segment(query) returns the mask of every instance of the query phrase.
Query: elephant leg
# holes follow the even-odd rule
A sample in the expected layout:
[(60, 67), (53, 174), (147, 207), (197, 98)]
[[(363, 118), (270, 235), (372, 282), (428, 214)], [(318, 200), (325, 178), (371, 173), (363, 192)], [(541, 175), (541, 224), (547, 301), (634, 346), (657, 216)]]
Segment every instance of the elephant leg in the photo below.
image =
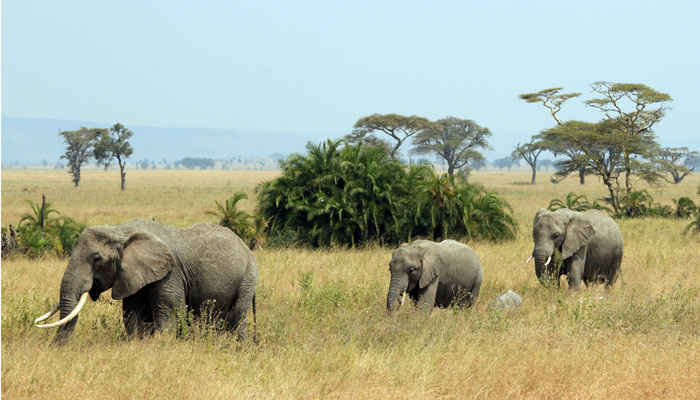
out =
[(585, 268), (586, 250), (586, 246), (583, 246), (571, 256), (570, 265), (569, 271), (567, 276), (570, 289), (579, 290), (581, 289), (581, 284)]
[(136, 335), (141, 336), (152, 334), (154, 329), (152, 314), (150, 306), (144, 293), (138, 291), (135, 295), (125, 298), (122, 305), (123, 311), (123, 319), (127, 334), (130, 336)]
[(623, 288), (625, 286), (625, 282), (622, 276), (621, 264), (622, 260), (622, 250), (617, 255), (616, 253), (613, 260), (611, 263), (607, 278), (605, 282), (605, 287), (608, 288), (614, 284), (617, 281), (618, 275), (621, 279)]
[(175, 312), (187, 313), (190, 311), (185, 302), (186, 297), (184, 289), (184, 285), (178, 285), (171, 280), (163, 280), (154, 283), (150, 291), (149, 299), (154, 325), (154, 329), (160, 331), (168, 331), (172, 329), (175, 323), (177, 317)]
[(247, 337), (247, 315), (253, 300), (255, 293), (255, 289), (257, 282), (257, 278), (249, 274), (244, 279), (239, 286), (238, 293), (234, 302), (226, 317), (227, 326), (227, 330), (232, 331), (236, 331), (238, 336), (238, 340), (243, 342)]
[(438, 279), (434, 279), (436, 280), (430, 284), (419, 292), (416, 301), (418, 310), (423, 313), (427, 314), (431, 313), (434, 306), (437, 292), (438, 284)]

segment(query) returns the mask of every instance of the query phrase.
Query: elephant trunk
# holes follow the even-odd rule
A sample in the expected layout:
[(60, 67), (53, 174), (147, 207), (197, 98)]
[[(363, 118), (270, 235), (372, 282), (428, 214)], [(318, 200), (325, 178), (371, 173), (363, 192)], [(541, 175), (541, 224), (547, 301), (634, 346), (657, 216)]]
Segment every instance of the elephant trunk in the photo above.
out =
[(408, 286), (408, 277), (400, 277), (392, 276), (387, 297), (387, 309), (390, 313), (399, 307), (396, 304), (399, 297), (401, 295), (405, 292)]
[[(535, 261), (535, 269), (536, 275), (539, 281), (544, 284), (551, 279), (551, 257), (553, 253), (553, 248), (551, 249), (544, 247), (535, 247), (533, 252), (533, 256)], [(546, 264), (549, 259), (550, 263)]]
[(63, 344), (71, 335), (76, 325), (78, 318), (77, 314), (87, 298), (87, 295), (92, 286), (92, 275), (79, 273), (85, 266), (74, 267), (70, 261), (68, 267), (64, 274), (61, 285), (59, 305), (61, 322), (72, 314), (72, 318), (59, 326), (54, 339), (54, 344)]

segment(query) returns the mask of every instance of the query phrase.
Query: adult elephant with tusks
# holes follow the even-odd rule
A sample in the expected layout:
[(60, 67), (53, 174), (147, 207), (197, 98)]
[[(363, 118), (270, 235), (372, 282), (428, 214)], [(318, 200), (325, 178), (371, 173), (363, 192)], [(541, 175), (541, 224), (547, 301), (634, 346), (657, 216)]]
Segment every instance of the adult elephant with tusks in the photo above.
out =
[[(166, 330), (174, 324), (176, 310), (184, 305), (197, 315), (206, 304), (224, 321), (227, 330), (237, 331), (239, 340), (246, 339), (246, 317), (252, 303), (255, 322), (255, 292), (258, 278), (257, 263), (254, 256), (242, 240), (230, 230), (218, 225), (202, 223), (183, 229), (144, 219), (133, 219), (116, 226), (97, 226), (86, 229), (78, 239), (61, 282), (59, 303), (48, 313), (36, 319), (35, 323), (43, 322), (59, 311), (61, 319), (53, 324), (36, 325), (43, 328), (58, 327), (54, 341), (60, 343), (69, 338), (75, 327), (79, 312), (89, 296), (95, 302), (101, 293), (111, 288), (112, 299), (123, 300), (123, 319), (128, 335), (151, 333), (155, 330)], [(257, 342), (256, 332), (253, 339)]]
[[(542, 208), (536, 214), (533, 225), (534, 248), (530, 259), (534, 258), (536, 276), (542, 283), (553, 282), (558, 286), (561, 275), (566, 275), (570, 288), (579, 289), (582, 281), (587, 286), (594, 283), (604, 283), (606, 287), (615, 283), (618, 276), (622, 277), (621, 264), (623, 253), (623, 242), (620, 230), (616, 222), (609, 215), (597, 210), (590, 210), (583, 212), (576, 212), (569, 209), (559, 209), (553, 212)], [(553, 258), (556, 249), (564, 260), (559, 270), (555, 270)]]
[(410, 244), (404, 243), (393, 252), (389, 267), (391, 274), (391, 279), (387, 297), (387, 308), (390, 312), (396, 308), (396, 304), (400, 297), (402, 305), (406, 292), (421, 312), (430, 313), (434, 306), (443, 307), (448, 307), (454, 302), (461, 306), (469, 307), (477, 301), (482, 281), (482, 270), (477, 254), (468, 246), (453, 240), (446, 240), (439, 243), (426, 240), (416, 240)]

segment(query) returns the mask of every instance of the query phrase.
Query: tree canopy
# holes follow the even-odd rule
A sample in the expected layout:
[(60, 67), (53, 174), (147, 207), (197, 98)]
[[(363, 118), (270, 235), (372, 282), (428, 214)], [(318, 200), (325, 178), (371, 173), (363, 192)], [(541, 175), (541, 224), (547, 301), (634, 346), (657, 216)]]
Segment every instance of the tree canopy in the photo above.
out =
[[(665, 103), (672, 100), (670, 96), (639, 83), (615, 83), (600, 81), (591, 85), (595, 97), (584, 101), (585, 104), (601, 111), (604, 117), (598, 122), (569, 121), (563, 122), (556, 116), (563, 102), (580, 94), (559, 94), (560, 88), (547, 89), (536, 93), (521, 95), (522, 99), (531, 102), (542, 102), (549, 109), (557, 123), (555, 127), (542, 132), (537, 138), (542, 141), (543, 145), (558, 155), (565, 154), (569, 159), (557, 163), (559, 177), (564, 177), (577, 170), (580, 175), (591, 174), (599, 176), (607, 187), (610, 195), (609, 201), (617, 214), (621, 210), (620, 198), (630, 195), (636, 182), (642, 180), (652, 184), (657, 183), (662, 177), (653, 158), (658, 146), (653, 128), (664, 116), (667, 108)], [(620, 179), (624, 179), (624, 184), (620, 184)]]
[(73, 177), (73, 181), (76, 188), (78, 186), (81, 178), (80, 173), (82, 165), (86, 164), (92, 156), (92, 151), (95, 139), (97, 135), (103, 133), (104, 129), (88, 128), (83, 127), (78, 130), (60, 132), (59, 135), (63, 137), (66, 145), (65, 153), (60, 157), (67, 160), (69, 172)]
[(449, 175), (453, 175), (455, 170), (465, 167), (475, 167), (483, 164), (485, 160), (483, 156), (477, 149), (482, 148), (486, 149), (490, 148), (486, 139), (492, 135), (488, 128), (482, 127), (472, 120), (447, 117), (435, 122), (432, 127), (423, 130), (416, 135), (414, 141), (415, 147), (413, 151), (418, 154), (435, 154), (447, 163)]
[(687, 147), (673, 148), (659, 148), (656, 152), (656, 158), (661, 166), (662, 171), (669, 173), (671, 176), (674, 184), (678, 184), (690, 173), (694, 171), (700, 162), (700, 153), (697, 151), (690, 151)]
[[(396, 158), (400, 147), (404, 144), (407, 139), (426, 129), (430, 128), (434, 125), (428, 119), (414, 115), (410, 116), (406, 116), (395, 114), (374, 114), (359, 119), (354, 126), (353, 130), (350, 134), (346, 135), (345, 140), (349, 143), (362, 143), (377, 146), (382, 146), (388, 149), (391, 157)], [(392, 141), (376, 136), (377, 133), (381, 133), (389, 137)]]
[(104, 130), (97, 132), (93, 150), (93, 154), (98, 165), (102, 165), (107, 169), (115, 158), (120, 169), (121, 185), (121, 191), (125, 190), (125, 171), (126, 161), (133, 153), (133, 149), (128, 140), (133, 136), (133, 132), (126, 128), (121, 123), (117, 123), (108, 130)]
[[(535, 93), (520, 94), (519, 98), (531, 103), (540, 103), (549, 110), (551, 115), (558, 125), (563, 124), (558, 114), (561, 110), (563, 104), (570, 99), (578, 97), (582, 93), (561, 93), (562, 87), (545, 89)], [(563, 156), (571, 160), (575, 159), (581, 153), (575, 147), (568, 143), (550, 137), (548, 141), (543, 141), (541, 137), (535, 136), (541, 148), (551, 151), (556, 156)], [(584, 184), (587, 171), (583, 169), (578, 169), (580, 184)], [(564, 170), (564, 163), (556, 166), (560, 170)], [(565, 176), (568, 176), (572, 171), (567, 170)]]

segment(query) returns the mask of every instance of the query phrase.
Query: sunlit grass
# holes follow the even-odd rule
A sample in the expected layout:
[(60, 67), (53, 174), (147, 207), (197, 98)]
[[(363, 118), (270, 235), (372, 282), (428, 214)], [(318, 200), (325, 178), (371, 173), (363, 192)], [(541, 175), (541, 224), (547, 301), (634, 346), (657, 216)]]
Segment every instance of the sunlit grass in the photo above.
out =
[[(564, 284), (559, 291), (544, 290), (534, 277), (534, 266), (524, 264), (532, 248), (531, 223), (536, 210), (574, 190), (592, 200), (603, 195), (603, 186), (592, 180), (581, 188), (574, 178), (553, 186), (542, 173), (536, 186), (524, 185), (529, 173), (475, 173), (472, 179), (503, 195), (513, 207), (520, 229), (515, 240), (503, 243), (471, 242), (485, 269), (479, 307), (467, 310), (436, 310), (427, 319), (407, 307), (389, 316), (385, 309), (390, 249), (373, 247), (357, 250), (263, 249), (255, 252), (259, 262), (258, 313), (259, 346), (237, 343), (231, 334), (194, 334), (180, 340), (165, 332), (143, 340), (128, 340), (121, 321), (121, 301), (110, 300), (108, 292), (81, 312), (74, 336), (66, 347), (56, 348), (48, 345), (55, 331), (32, 328), (32, 321), (55, 303), (66, 261), (50, 257), (39, 260), (15, 259), (2, 262), (2, 394), (8, 398), (175, 398), (498, 398), (699, 398), (700, 390), (700, 238), (682, 234), (687, 221), (656, 219), (619, 221), (626, 245), (622, 267), (626, 286), (618, 282), (610, 291), (597, 286), (571, 295)], [(27, 207), (21, 199), (38, 200), (43, 192), (57, 210), (92, 225), (117, 223), (132, 217), (146, 217), (181, 226), (213, 219), (203, 213), (236, 190), (244, 190), (253, 200), (243, 206), (253, 212), (256, 183), (275, 176), (275, 172), (187, 171), (131, 171), (127, 176), (127, 191), (121, 194), (117, 172), (88, 171), (78, 189), (73, 188), (65, 171), (2, 171), (2, 223), (16, 222)], [(683, 195), (696, 199), (695, 191), (700, 177), (696, 175), (681, 184), (650, 190), (655, 200), (666, 204)], [(511, 288), (523, 296), (523, 309), (512, 313), (490, 312), (486, 306), (494, 296)]]

